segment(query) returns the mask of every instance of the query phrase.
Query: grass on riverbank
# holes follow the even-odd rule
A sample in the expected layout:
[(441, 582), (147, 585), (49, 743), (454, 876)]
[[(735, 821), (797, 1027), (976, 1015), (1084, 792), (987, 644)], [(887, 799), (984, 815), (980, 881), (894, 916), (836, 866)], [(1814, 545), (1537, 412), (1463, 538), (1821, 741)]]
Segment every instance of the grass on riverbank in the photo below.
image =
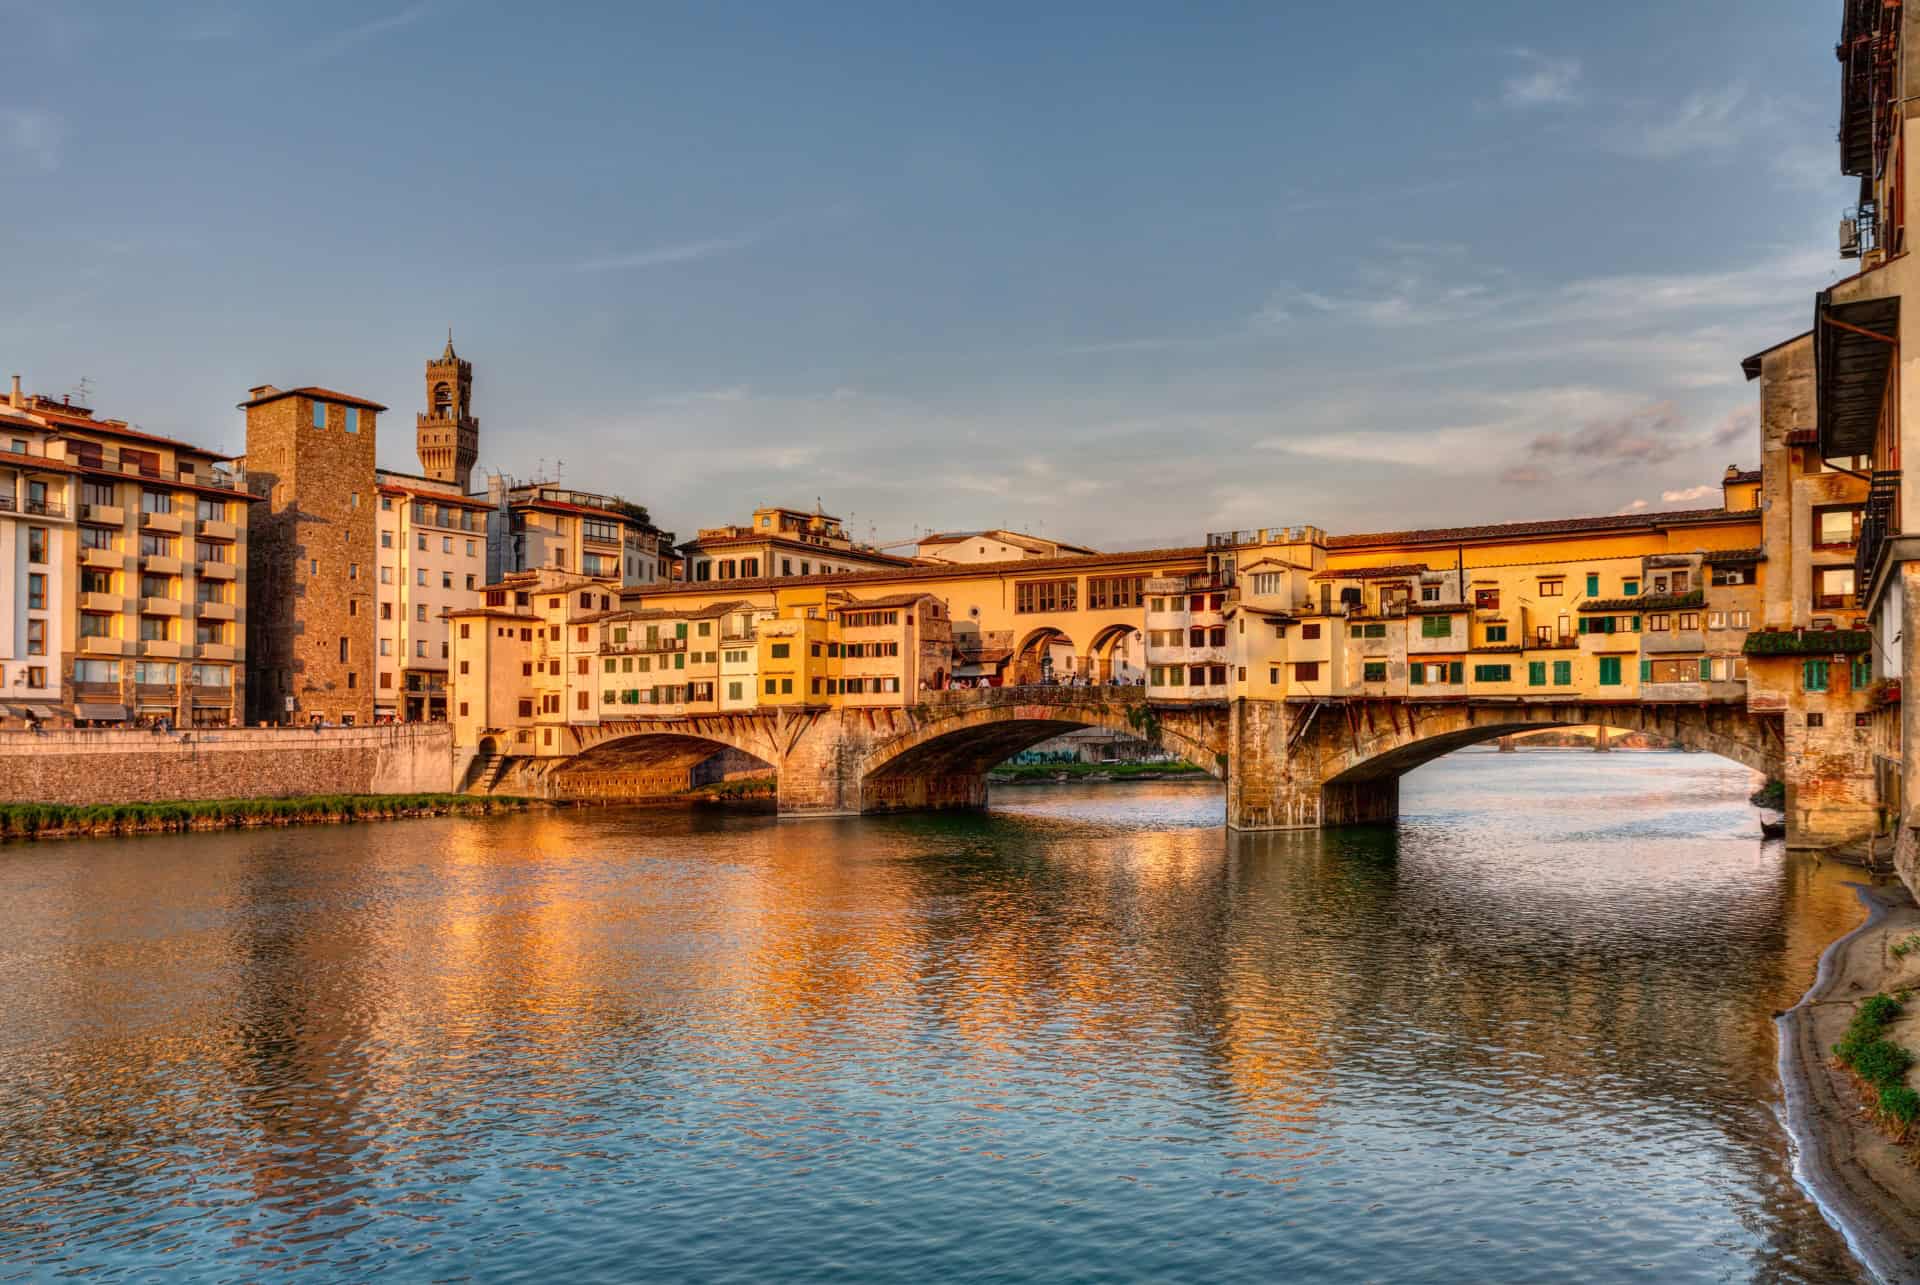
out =
[(721, 781), (693, 787), (681, 797), (697, 799), (731, 800), (773, 798), (777, 792), (777, 782), (774, 776), (760, 776)]
[(1751, 794), (1748, 800), (1752, 806), (1775, 811), (1785, 811), (1785, 789), (1783, 780), (1769, 780)]
[(478, 815), (525, 809), (529, 801), (520, 798), (433, 793), (391, 795), (327, 795), (300, 797), (87, 805), (81, 806), (36, 803), (0, 803), (0, 839), (179, 831), (455, 814)]
[(1184, 762), (1091, 764), (1083, 762), (1044, 764), (1002, 764), (989, 771), (989, 779), (996, 781), (1034, 781), (1051, 780), (1062, 775), (1075, 779), (1097, 777), (1120, 779), (1204, 775), (1200, 768)]
[(1841, 1040), (1832, 1048), (1837, 1059), (1853, 1072), (1867, 1094), (1869, 1104), (1881, 1122), (1901, 1142), (1907, 1141), (1920, 1117), (1920, 1095), (1906, 1085), (1905, 1076), (1914, 1059), (1907, 1049), (1885, 1038), (1885, 1032), (1904, 1011), (1900, 1001), (1883, 993), (1862, 1000)]

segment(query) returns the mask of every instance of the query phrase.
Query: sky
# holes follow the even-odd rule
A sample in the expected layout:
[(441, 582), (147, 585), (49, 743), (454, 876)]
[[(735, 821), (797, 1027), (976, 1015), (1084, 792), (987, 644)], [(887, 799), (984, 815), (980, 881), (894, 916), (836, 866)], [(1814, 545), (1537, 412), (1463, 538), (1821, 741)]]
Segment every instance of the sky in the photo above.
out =
[(1756, 396), (1738, 361), (1810, 326), (1813, 292), (1853, 270), (1834, 250), (1853, 187), (1836, 169), (1838, 0), (1618, 0), (1613, 5), (1228, 2), (868, 2), (337, 0), (327, 3), (0, 0), (11, 65), (0, 91), (0, 370), (54, 396), (85, 387), (96, 412), (233, 453), (245, 447), (239, 403), (253, 384), (322, 385), (383, 401), (381, 464), (413, 471), (413, 417), (448, 329), (474, 367), (482, 469), (626, 495), (684, 538), (769, 503), (826, 507), (858, 537), (891, 544), (926, 530), (1006, 526), (1111, 549), (1195, 544), (1209, 530), (1309, 523), (1344, 532), (1713, 505), (1726, 465), (1757, 466)]

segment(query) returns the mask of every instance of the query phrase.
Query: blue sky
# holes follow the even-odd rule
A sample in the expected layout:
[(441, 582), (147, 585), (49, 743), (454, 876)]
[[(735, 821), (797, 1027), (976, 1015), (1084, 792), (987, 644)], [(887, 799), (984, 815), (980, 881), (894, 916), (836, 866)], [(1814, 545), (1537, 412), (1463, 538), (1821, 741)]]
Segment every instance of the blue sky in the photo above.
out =
[(422, 369), (450, 326), (475, 367), (483, 467), (626, 493), (679, 531), (743, 518), (756, 503), (825, 504), (863, 536), (905, 540), (918, 529), (1008, 525), (1109, 547), (1195, 542), (1209, 528), (1308, 522), (1346, 531), (1713, 502), (1679, 496), (1757, 458), (1754, 400), (1737, 360), (1807, 327), (1813, 291), (1850, 270), (1832, 251), (1851, 186), (1835, 169), (1837, 0), (1624, 0), (1611, 6), (1225, 3), (488, 3), (477, 0), (356, 0), (323, 5), (0, 0), (13, 68), (0, 97), (0, 247), (11, 305), (0, 323), (0, 364), (56, 395), (88, 378), (99, 412), (237, 451), (246, 387), (319, 383), (383, 400), (382, 462), (409, 469)]

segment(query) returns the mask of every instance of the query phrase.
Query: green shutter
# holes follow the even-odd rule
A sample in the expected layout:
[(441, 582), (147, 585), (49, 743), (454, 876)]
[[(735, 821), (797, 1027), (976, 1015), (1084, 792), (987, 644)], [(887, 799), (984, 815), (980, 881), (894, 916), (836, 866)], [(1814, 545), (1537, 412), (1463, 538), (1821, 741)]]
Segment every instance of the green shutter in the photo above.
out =
[(1545, 686), (1547, 679), (1546, 675), (1547, 667), (1545, 661), (1533, 661), (1528, 664), (1529, 686)]
[(1449, 682), (1453, 684), (1461, 684), (1464, 680), (1464, 663), (1456, 661), (1449, 664)]
[(1699, 662), (1699, 676), (1701, 681), (1710, 681), (1711, 675), (1711, 663), (1710, 659), (1706, 657), (1702, 657)]
[(1559, 686), (1571, 685), (1572, 681), (1571, 674), (1571, 661), (1554, 661), (1553, 666), (1554, 685)]
[(1641, 632), (1641, 617), (1636, 615), (1631, 618), (1631, 631), (1635, 633)]
[(1652, 681), (1652, 662), (1649, 660), (1642, 660), (1640, 664), (1640, 682), (1647, 683)]
[(1409, 666), (1409, 681), (1411, 685), (1425, 685), (1425, 665), (1415, 662)]
[(1872, 681), (1872, 664), (1870, 660), (1861, 659), (1853, 661), (1851, 671), (1851, 685), (1857, 690), (1862, 689), (1870, 685)]
[(1828, 677), (1829, 661), (1822, 659), (1809, 659), (1804, 662), (1803, 677), (1803, 689), (1809, 692), (1824, 692), (1828, 690)]
[(1597, 573), (1589, 573), (1586, 578), (1586, 597), (1597, 597), (1599, 593), (1599, 577)]
[(1617, 618), (1612, 616), (1603, 617), (1603, 633), (1610, 635), (1616, 633), (1617, 623)]
[(1621, 661), (1619, 657), (1609, 656), (1599, 658), (1599, 684), (1603, 686), (1617, 686), (1621, 684)]

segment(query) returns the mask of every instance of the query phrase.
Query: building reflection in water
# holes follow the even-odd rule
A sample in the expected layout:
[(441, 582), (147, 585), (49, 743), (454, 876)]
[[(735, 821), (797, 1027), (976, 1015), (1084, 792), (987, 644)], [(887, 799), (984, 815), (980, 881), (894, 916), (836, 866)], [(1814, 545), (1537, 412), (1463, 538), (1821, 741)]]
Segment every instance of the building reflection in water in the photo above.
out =
[[(667, 810), (597, 811), (31, 848), (0, 865), (0, 992), (11, 1018), (0, 1045), (0, 1201), (30, 1263), (166, 1264), (241, 1275), (297, 1264), (363, 1272), (424, 1252), (458, 1271), (539, 1246), (541, 1265), (685, 1271), (705, 1253), (767, 1275), (804, 1262), (938, 1275), (959, 1265), (943, 1249), (1011, 1234), (1003, 1211), (1030, 1203), (1067, 1212), (1031, 1228), (1025, 1261), (1181, 1275), (1234, 1263), (1220, 1235), (1277, 1237), (1243, 1266), (1376, 1276), (1346, 1191), (1395, 1208), (1394, 1236), (1457, 1232), (1475, 1245), (1532, 1201), (1575, 1224), (1556, 1192), (1708, 1190), (1725, 1216), (1702, 1234), (1663, 1218), (1601, 1220), (1577, 1235), (1718, 1246), (1744, 1269), (1789, 1277), (1848, 1271), (1837, 1244), (1791, 1185), (1773, 1120), (1769, 1012), (1796, 997), (1820, 948), (1860, 913), (1840, 877), (1740, 837), (1733, 777), (1664, 772), (1590, 786), (1581, 806), (1503, 791), (1505, 778), (1454, 764), (1388, 830), (1226, 835), (1216, 794), (1186, 786), (1009, 794), (992, 815), (794, 822)], [(899, 1260), (848, 1249), (865, 1207), (940, 1231)], [(1127, 1256), (1124, 1233), (1153, 1210), (1155, 1255)], [(1652, 1129), (1660, 1146), (1615, 1152), (1634, 1128)], [(1211, 1200), (1251, 1201), (1223, 1223)]]

